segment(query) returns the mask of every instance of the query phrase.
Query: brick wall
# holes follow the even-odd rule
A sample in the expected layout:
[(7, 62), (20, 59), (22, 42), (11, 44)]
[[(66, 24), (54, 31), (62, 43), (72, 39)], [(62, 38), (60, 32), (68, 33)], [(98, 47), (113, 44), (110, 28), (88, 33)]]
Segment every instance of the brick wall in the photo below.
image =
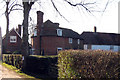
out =
[[(44, 50), (44, 55), (56, 55), (57, 54), (57, 48), (62, 48), (64, 51), (65, 49), (82, 49), (82, 45), (81, 44), (83, 43), (81, 42), (81, 44), (78, 45), (78, 43), (77, 43), (77, 39), (73, 39), (73, 43), (71, 44), (69, 43), (69, 38), (64, 38), (64, 37), (57, 37), (57, 36), (44, 36), (44, 37), (42, 37), (41, 48), (42, 49), (42, 52)], [(81, 46), (80, 46), (81, 45)]]
[[(16, 51), (20, 51), (21, 47), (21, 42), (22, 40), (17, 33), (13, 30), (9, 33), (8, 38), (7, 49), (5, 46), (5, 40), (6, 38), (3, 39), (3, 53), (10, 52), (12, 53)], [(10, 40), (10, 36), (17, 36), (17, 42), (15, 43), (11, 43)]]
[(34, 54), (39, 55), (40, 53), (40, 39), (36, 36), (32, 38), (32, 47), (34, 50)]
[(68, 49), (83, 49), (83, 41), (81, 41), (81, 44), (78, 44), (77, 40), (79, 39), (73, 39), (73, 43), (71, 45), (69, 42), (69, 38), (61, 36), (62, 37), (58, 37), (57, 34), (57, 30), (55, 29), (59, 29), (59, 25), (57, 22), (57, 24), (52, 22), (48, 20), (47, 22), (43, 23), (43, 15), (44, 13), (40, 11), (37, 11), (37, 27), (36, 25), (37, 32), (37, 36), (32, 36), (32, 47), (34, 51), (33, 50), (33, 54), (40, 55), (41, 53), (41, 52), (45, 55), (56, 55), (57, 53), (57, 48), (62, 48), (63, 50)]

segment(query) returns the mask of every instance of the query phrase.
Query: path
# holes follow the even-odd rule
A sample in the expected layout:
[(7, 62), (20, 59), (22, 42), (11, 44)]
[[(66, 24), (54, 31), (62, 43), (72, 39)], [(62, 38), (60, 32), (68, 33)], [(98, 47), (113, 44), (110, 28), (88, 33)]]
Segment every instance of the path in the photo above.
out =
[(0, 66), (0, 80), (3, 78), (21, 78), (23, 77), (19, 77), (21, 76), (19, 75), (15, 72), (6, 68), (1, 65)]

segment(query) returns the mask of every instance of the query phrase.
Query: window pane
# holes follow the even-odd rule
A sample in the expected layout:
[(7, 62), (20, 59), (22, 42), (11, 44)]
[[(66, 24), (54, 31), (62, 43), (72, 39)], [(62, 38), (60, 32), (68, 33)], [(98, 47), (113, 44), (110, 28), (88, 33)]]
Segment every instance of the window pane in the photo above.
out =
[(37, 29), (35, 29), (34, 32), (34, 36), (37, 36)]
[(69, 43), (72, 43), (72, 38), (69, 38)]
[(57, 34), (58, 36), (62, 36), (62, 30), (61, 29), (57, 29)]
[(10, 42), (12, 43), (16, 43), (17, 41), (17, 37), (15, 36), (10, 36)]
[(78, 44), (80, 44), (80, 39), (78, 39)]

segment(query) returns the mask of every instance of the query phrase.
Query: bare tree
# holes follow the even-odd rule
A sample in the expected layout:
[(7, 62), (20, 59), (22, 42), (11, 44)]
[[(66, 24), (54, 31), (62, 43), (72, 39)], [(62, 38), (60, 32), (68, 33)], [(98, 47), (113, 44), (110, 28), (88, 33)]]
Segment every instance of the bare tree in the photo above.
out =
[[(26, 58), (29, 54), (29, 49), (28, 36), (29, 36), (28, 33), (28, 23), (29, 13), (31, 9), (33, 4), (38, 1), (36, 0), (22, 0), (24, 12), (23, 10), (24, 17), (23, 24), (23, 36), (22, 43), (22, 47), (23, 53), (22, 51), (24, 58), (24, 69), (26, 66)], [(89, 0), (88, 2), (85, 0), (78, 0), (80, 1), (76, 0), (62, 0), (65, 2), (69, 4), (71, 6), (76, 7), (80, 8), (78, 7), (83, 7), (87, 12), (91, 13), (95, 10), (91, 10), (91, 9), (91, 5), (96, 5), (97, 1), (95, 1), (95, 0), (91, 2)], [(58, 13), (60, 16), (67, 20), (64, 16), (64, 15), (61, 14), (61, 13), (55, 4), (55, 1), (57, 0), (50, 0), (54, 8)], [(109, 3), (109, 0), (108, 0), (106, 5)], [(41, 2), (43, 1), (41, 0), (37, 0)], [(93, 8), (92, 9), (95, 7), (92, 6)], [(106, 8), (106, 6), (104, 7)]]
[(8, 40), (9, 26), (9, 16), (12, 11), (19, 10), (23, 10), (19, 8), (13, 8), (17, 6), (23, 7), (19, 4), (15, 3), (16, 0), (13, 1), (9, 0), (2, 0), (5, 2), (6, 8), (5, 15), (7, 23), (6, 28), (6, 36), (4, 49), (5, 48), (6, 50), (8, 45), (7, 44), (9, 40)]
[[(23, 68), (27, 67), (26, 66), (25, 63), (26, 65), (26, 58), (29, 54), (29, 50), (28, 35), (29, 37), (28, 32), (28, 23), (29, 13), (31, 9), (33, 4), (38, 1), (41, 2), (44, 0), (22, 0), (23, 10), (23, 15), (24, 19), (23, 20), (23, 32), (22, 45), (21, 50), (22, 48), (22, 53), (24, 57), (24, 63)], [(79, 8), (81, 7), (85, 9), (87, 12), (92, 13), (94, 11), (96, 10), (92, 10), (96, 7), (90, 5), (96, 5), (97, 4), (97, 0), (90, 1), (86, 0), (61, 0), (66, 3), (67, 3), (71, 6)], [(63, 14), (61, 14), (61, 13), (57, 6), (56, 5), (56, 1), (58, 0), (50, 0), (50, 2), (51, 2), (53, 6), (56, 11), (56, 13), (57, 11), (59, 15), (63, 18), (67, 20)], [(105, 10), (106, 8), (106, 7), (109, 2), (109, 0), (107, 0), (107, 4), (105, 6)], [(6, 7), (6, 9), (7, 11), (8, 9), (8, 7)], [(8, 14), (8, 12), (6, 11), (6, 14)], [(8, 17), (8, 22), (9, 22), (9, 18)], [(5, 3), (8, 4), (9, 6), (9, 3)], [(43, 6), (45, 5), (40, 5)], [(9, 15), (7, 15), (5, 15), (7, 16)], [(9, 27), (9, 23), (8, 24)], [(8, 33), (8, 30), (7, 31)]]

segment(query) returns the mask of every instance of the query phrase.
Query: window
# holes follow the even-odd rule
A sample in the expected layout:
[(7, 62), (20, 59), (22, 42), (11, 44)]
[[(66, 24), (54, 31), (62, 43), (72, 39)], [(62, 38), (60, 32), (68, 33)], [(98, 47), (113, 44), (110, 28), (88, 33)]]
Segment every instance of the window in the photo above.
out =
[(69, 43), (72, 43), (72, 38), (69, 38)]
[(84, 50), (87, 50), (88, 46), (86, 45), (84, 45)]
[(110, 50), (114, 50), (114, 46), (111, 45), (110, 48)]
[(57, 50), (57, 52), (63, 49), (60, 47), (58, 47)]
[(80, 44), (80, 39), (78, 39), (78, 44)]
[(10, 36), (10, 42), (12, 43), (16, 43), (17, 41), (17, 37), (15, 36)]
[(62, 36), (62, 29), (57, 29), (57, 34), (58, 36)]
[(34, 29), (34, 36), (37, 36), (37, 29)]

